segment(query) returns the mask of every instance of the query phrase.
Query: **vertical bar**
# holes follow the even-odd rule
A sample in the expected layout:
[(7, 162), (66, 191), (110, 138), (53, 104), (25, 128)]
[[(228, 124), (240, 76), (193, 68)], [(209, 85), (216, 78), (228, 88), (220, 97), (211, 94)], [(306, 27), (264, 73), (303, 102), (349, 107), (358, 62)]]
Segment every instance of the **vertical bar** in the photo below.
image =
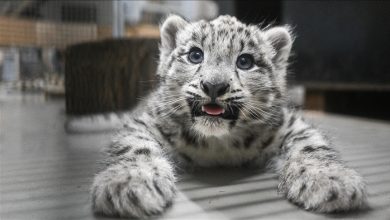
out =
[(112, 0), (113, 6), (113, 17), (112, 34), (113, 38), (118, 38), (123, 37), (124, 33), (124, 19), (123, 6), (122, 8), (123, 2), (120, 0), (114, 0), (113, 2)]

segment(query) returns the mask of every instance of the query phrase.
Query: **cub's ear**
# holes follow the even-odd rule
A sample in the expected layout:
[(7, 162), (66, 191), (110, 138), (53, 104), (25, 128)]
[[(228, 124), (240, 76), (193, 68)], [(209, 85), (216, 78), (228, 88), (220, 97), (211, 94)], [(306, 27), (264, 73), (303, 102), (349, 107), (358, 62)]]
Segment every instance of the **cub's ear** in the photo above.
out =
[(189, 23), (186, 21), (181, 17), (177, 15), (169, 15), (162, 24), (160, 29), (161, 31), (161, 43), (162, 49), (169, 53), (176, 47), (176, 36), (179, 30), (184, 29), (184, 27)]
[(269, 29), (265, 31), (265, 39), (271, 44), (274, 49), (276, 53), (272, 60), (278, 67), (279, 65), (283, 66), (285, 65), (289, 57), (293, 41), (293, 38), (291, 34), (290, 29), (287, 25), (286, 27), (274, 27)]

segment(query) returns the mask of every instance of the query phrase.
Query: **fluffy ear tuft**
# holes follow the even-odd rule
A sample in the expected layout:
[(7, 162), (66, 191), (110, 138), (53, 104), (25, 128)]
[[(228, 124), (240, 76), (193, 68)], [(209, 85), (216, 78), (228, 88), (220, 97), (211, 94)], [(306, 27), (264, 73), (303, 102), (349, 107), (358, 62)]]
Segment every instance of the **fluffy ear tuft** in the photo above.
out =
[(290, 28), (286, 26), (287, 27), (277, 27), (271, 28), (265, 31), (265, 37), (268, 42), (270, 42), (276, 53), (273, 59), (273, 62), (278, 65), (282, 65), (286, 63), (290, 54), (291, 49), (293, 40), (293, 38), (290, 32)]
[(162, 24), (160, 29), (161, 31), (161, 43), (162, 49), (166, 50), (167, 52), (171, 52), (176, 46), (176, 38), (177, 32), (185, 27), (188, 23), (187, 21), (186, 21), (181, 17), (177, 15), (169, 15)]

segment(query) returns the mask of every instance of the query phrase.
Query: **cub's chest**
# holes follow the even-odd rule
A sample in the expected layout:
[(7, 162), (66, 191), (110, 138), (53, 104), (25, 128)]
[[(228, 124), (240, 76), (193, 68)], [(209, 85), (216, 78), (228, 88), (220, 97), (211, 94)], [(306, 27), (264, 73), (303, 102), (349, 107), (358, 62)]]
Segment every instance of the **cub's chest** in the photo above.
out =
[(184, 141), (177, 145), (177, 151), (181, 154), (183, 154), (192, 160), (196, 164), (200, 166), (230, 165), (235, 166), (247, 162), (256, 158), (261, 154), (257, 143), (254, 143), (249, 147), (242, 146), (242, 143), (226, 140), (210, 140), (192, 144)]

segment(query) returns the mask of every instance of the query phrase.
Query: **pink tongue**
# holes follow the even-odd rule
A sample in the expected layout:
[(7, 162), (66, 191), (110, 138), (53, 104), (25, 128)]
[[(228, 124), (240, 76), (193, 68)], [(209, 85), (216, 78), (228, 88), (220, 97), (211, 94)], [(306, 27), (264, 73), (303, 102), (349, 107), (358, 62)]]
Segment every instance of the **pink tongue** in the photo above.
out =
[(202, 106), (202, 111), (203, 111), (210, 115), (219, 115), (224, 113), (224, 109), (222, 107), (218, 106), (217, 106), (206, 105)]

